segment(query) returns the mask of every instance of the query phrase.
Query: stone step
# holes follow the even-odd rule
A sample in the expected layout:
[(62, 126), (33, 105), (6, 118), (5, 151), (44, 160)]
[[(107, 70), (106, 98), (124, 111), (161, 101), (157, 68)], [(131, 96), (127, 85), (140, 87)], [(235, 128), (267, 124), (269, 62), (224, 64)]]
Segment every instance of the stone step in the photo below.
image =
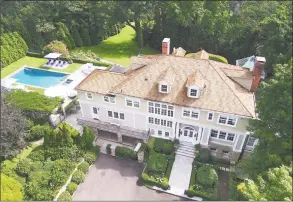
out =
[(179, 145), (178, 150), (184, 150), (193, 152), (196, 150), (192, 147), (182, 146), (180, 146)]
[(195, 156), (193, 153), (180, 151), (177, 150), (176, 153), (177, 155), (181, 155), (187, 157), (194, 158)]
[(193, 146), (193, 144), (189, 142), (185, 141), (181, 141), (180, 140), (179, 145), (184, 145)]

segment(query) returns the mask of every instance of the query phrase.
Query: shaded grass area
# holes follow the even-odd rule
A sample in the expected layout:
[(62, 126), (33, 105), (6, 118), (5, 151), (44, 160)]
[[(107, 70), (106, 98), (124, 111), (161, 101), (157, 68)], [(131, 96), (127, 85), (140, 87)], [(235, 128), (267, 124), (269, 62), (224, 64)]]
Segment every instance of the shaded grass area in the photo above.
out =
[[(136, 41), (135, 40), (136, 33), (135, 32), (130, 26), (127, 26), (122, 29), (120, 33), (105, 40), (100, 43), (99, 45), (82, 47), (74, 49), (73, 51), (77, 50), (81, 50), (85, 51), (90, 50), (93, 52), (97, 53), (101, 59), (109, 60), (109, 61), (120, 64), (121, 65), (127, 67), (130, 65), (130, 57), (133, 56), (137, 56), (139, 52), (139, 49)], [(146, 55), (157, 54), (160, 52), (149, 47), (144, 47), (142, 51), (142, 54)]]

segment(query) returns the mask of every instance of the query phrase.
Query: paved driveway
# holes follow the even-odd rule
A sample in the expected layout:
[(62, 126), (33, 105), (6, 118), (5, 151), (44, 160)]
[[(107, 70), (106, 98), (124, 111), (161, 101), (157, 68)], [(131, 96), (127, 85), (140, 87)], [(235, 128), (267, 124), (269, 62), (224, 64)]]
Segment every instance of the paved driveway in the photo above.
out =
[(100, 154), (100, 156), (93, 166), (90, 168), (89, 172), (86, 177), (84, 183), (80, 184), (78, 188), (73, 197), (73, 200), (77, 201), (90, 200), (118, 200), (122, 201), (143, 200), (184, 200), (182, 198), (165, 193), (160, 193), (154, 190), (144, 187), (141, 183), (139, 179), (144, 165), (138, 163), (113, 157), (105, 154)]

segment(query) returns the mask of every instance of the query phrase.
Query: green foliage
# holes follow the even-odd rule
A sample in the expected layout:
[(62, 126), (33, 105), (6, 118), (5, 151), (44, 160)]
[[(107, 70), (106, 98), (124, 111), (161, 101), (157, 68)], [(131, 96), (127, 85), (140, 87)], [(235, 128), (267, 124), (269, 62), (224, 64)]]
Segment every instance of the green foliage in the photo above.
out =
[(28, 136), (25, 138), (29, 141), (33, 141), (38, 140), (42, 138), (46, 135), (52, 133), (53, 129), (48, 125), (36, 125), (32, 127), (29, 132)]
[(111, 64), (104, 62), (94, 61), (91, 59), (72, 59), (73, 62), (78, 63), (84, 64), (89, 63), (91, 63), (95, 66), (99, 66), (110, 67), (111, 65)]
[(44, 54), (43, 53), (33, 52), (27, 52), (26, 56), (27, 55), (28, 56), (40, 58), (44, 58)]
[(184, 193), (189, 197), (193, 197), (195, 196), (200, 197), (206, 200), (211, 200), (211, 196), (212, 198), (211, 194), (198, 190), (190, 189), (189, 189)]
[(218, 182), (218, 177), (217, 173), (213, 167), (208, 165), (204, 165), (206, 166), (202, 166), (197, 170), (196, 181), (198, 183), (204, 187), (206, 188), (211, 187), (216, 187)]
[(57, 40), (53, 40), (55, 41), (52, 41), (43, 48), (44, 53), (47, 54), (53, 52), (57, 52), (61, 54), (66, 57), (69, 55), (69, 52), (66, 45), (62, 42)]
[(75, 42), (76, 47), (80, 47), (83, 46), (82, 38), (81, 37), (79, 33), (78, 26), (77, 24), (73, 22), (71, 28), (71, 34)]
[(283, 166), (280, 167), (269, 169), (264, 178), (260, 175), (258, 176), (256, 181), (251, 180), (249, 179), (242, 183), (237, 186), (237, 189), (242, 196), (247, 200), (264, 200), (273, 201), (284, 200), (288, 200), (292, 201), (292, 168), (281, 165)]
[(5, 100), (8, 104), (12, 104), (22, 111), (23, 111), (25, 116), (30, 119), (36, 123), (44, 123), (48, 122), (49, 118), (49, 116), (56, 107), (60, 106), (63, 101), (64, 100), (58, 97), (52, 98), (50, 98), (44, 95), (42, 95), (36, 92), (28, 92), (21, 90), (13, 90), (5, 96)]
[(1, 201), (19, 201), (23, 200), (22, 186), (19, 182), (14, 179), (9, 177), (2, 173), (1, 174)]
[(95, 138), (95, 136), (92, 131), (91, 131), (89, 127), (85, 126), (83, 128), (83, 132), (81, 138), (80, 144), (83, 149), (89, 150), (93, 148), (93, 142)]
[(17, 32), (12, 32), (8, 33), (5, 33), (1, 35), (1, 68), (2, 68), (21, 58), (25, 56), (28, 51), (28, 47), (26, 43), (22, 38)]
[(155, 138), (153, 150), (154, 149), (156, 152), (165, 154), (167, 155), (170, 155), (174, 150), (174, 144), (171, 140), (167, 140), (159, 138)]
[(83, 20), (81, 20), (81, 25), (79, 30), (80, 36), (82, 40), (82, 42), (84, 46), (88, 46), (91, 45), (91, 40), (89, 34), (89, 27), (87, 23)]
[(196, 174), (196, 168), (194, 167), (193, 166), (190, 180), (189, 187), (192, 188), (193, 188), (194, 184), (195, 186)]
[(38, 146), (40, 147), (36, 147), (29, 155), (28, 158), (29, 158), (33, 161), (45, 161), (46, 157), (45, 156), (45, 152), (42, 146)]
[(87, 152), (84, 157), (85, 161), (89, 163), (89, 164), (93, 164), (97, 158), (97, 154), (94, 152)]
[(75, 48), (75, 43), (68, 29), (64, 23), (60, 22), (57, 22), (59, 23), (56, 23), (57, 31), (56, 29), (56, 34), (57, 40), (62, 41), (64, 42), (69, 49), (71, 49)]
[(27, 177), (31, 169), (31, 165), (32, 163), (30, 159), (26, 158), (24, 159), (22, 159), (19, 161), (15, 170), (18, 174), (24, 177)]
[(152, 150), (154, 147), (155, 139), (157, 138), (153, 137), (149, 137), (147, 144), (147, 148), (150, 150)]
[(77, 50), (70, 53), (70, 59), (83, 60), (87, 60), (85, 61), (93, 60), (91, 61), (96, 62), (100, 59), (99, 58), (98, 54), (95, 53), (90, 50), (85, 51), (81, 50)]
[(71, 182), (67, 185), (67, 189), (66, 190), (72, 195), (76, 190), (78, 186), (76, 183), (72, 182)]
[(168, 161), (166, 156), (162, 154), (156, 153), (151, 153), (148, 163), (147, 167), (148, 173), (149, 174), (153, 176), (162, 177), (164, 176), (168, 165)]
[(89, 163), (86, 162), (82, 162), (78, 167), (79, 171), (80, 170), (85, 174), (88, 172), (89, 168)]
[(78, 170), (72, 175), (72, 177), (71, 181), (77, 184), (79, 184), (83, 182), (85, 178), (85, 175), (82, 171)]
[(211, 157), (210, 150), (207, 148), (200, 148), (199, 151), (200, 152), (196, 155), (195, 160), (196, 161), (198, 161), (202, 163), (206, 163), (210, 162)]
[(169, 187), (168, 180), (167, 178), (163, 178), (161, 181), (156, 179), (155, 178), (150, 176), (144, 172), (143, 171), (141, 178), (143, 182), (147, 185), (152, 186), (156, 186), (161, 188), (165, 190), (167, 190)]
[(107, 144), (106, 149), (107, 154), (111, 154), (111, 144)]
[(137, 158), (137, 153), (132, 149), (124, 147), (117, 146), (115, 150), (115, 155), (120, 157), (125, 158), (136, 161), (138, 157)]
[(58, 197), (57, 201), (71, 201), (72, 199), (70, 192), (66, 191), (65, 191)]
[(227, 59), (222, 56), (218, 55), (210, 54), (209, 55), (208, 59), (211, 60), (212, 60), (224, 63), (228, 64), (228, 63)]
[(173, 165), (174, 161), (175, 160), (169, 160), (168, 163), (167, 169), (165, 175), (168, 180), (169, 180)]

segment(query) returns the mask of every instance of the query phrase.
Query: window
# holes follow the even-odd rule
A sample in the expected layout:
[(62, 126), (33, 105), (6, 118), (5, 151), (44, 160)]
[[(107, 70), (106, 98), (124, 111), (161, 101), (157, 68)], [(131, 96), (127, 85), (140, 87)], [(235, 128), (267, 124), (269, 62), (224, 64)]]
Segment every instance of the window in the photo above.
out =
[(123, 120), (124, 120), (124, 113), (120, 113), (120, 119)]
[(167, 116), (172, 117), (174, 116), (174, 106), (172, 106), (170, 105), (157, 103), (149, 102), (149, 113), (153, 113), (155, 114)]
[(130, 106), (132, 107), (133, 103), (132, 100), (128, 100), (127, 98), (126, 103), (127, 104), (125, 105)]
[(158, 130), (158, 136), (162, 136), (162, 131), (160, 130)]
[(165, 137), (169, 137), (170, 133), (169, 132), (165, 132)]
[(232, 141), (234, 141), (235, 134), (229, 133), (228, 134), (227, 140)]
[(220, 139), (226, 139), (226, 132), (220, 131), (219, 138)]
[(139, 101), (134, 101), (134, 102), (133, 106), (137, 108), (139, 108)]
[(250, 136), (247, 142), (247, 146), (249, 146), (253, 147), (256, 140), (256, 138), (251, 136)]
[(108, 117), (113, 117), (113, 112), (112, 111), (108, 111)]
[(208, 114), (208, 118), (206, 118), (210, 121), (214, 120), (213, 119), (214, 112), (213, 114), (213, 112), (209, 112)]
[(224, 155), (229, 155), (229, 151), (224, 150), (222, 151)]
[(87, 99), (88, 99), (92, 100), (93, 98), (93, 97), (92, 93), (88, 93), (90, 92), (86, 93), (86, 95)]
[(93, 112), (94, 114), (98, 114), (98, 109), (95, 107), (93, 107)]
[(211, 133), (211, 137), (217, 138), (218, 134), (218, 131), (217, 130), (213, 130), (212, 128)]
[(154, 118), (153, 117), (149, 117), (149, 123), (152, 124), (154, 123)]
[(118, 112), (114, 112), (114, 118), (118, 118), (116, 119), (120, 118), (118, 116)]
[(156, 118), (155, 119), (155, 124), (160, 125), (160, 119)]
[(168, 86), (166, 85), (161, 85), (161, 92), (168, 92)]
[(217, 149), (216, 148), (212, 148), (211, 146), (210, 150), (213, 151), (217, 151)]
[(168, 121), (167, 123), (167, 127), (172, 127), (172, 121)]
[(126, 103), (126, 106), (130, 107), (134, 107), (139, 108), (140, 104), (140, 101), (137, 99), (127, 98), (125, 99)]
[(190, 96), (195, 97), (197, 96), (197, 90), (195, 89), (190, 89)]
[(183, 109), (183, 117), (191, 118), (197, 120), (199, 119), (199, 112), (198, 110), (188, 109)]
[(162, 126), (166, 126), (167, 125), (167, 121), (162, 119), (161, 120), (161, 124)]
[(104, 96), (104, 101), (110, 103), (115, 103), (115, 97), (113, 96)]
[(220, 114), (218, 122), (219, 124), (223, 124), (233, 126), (235, 126), (237, 121), (237, 118), (233, 116), (221, 115)]

